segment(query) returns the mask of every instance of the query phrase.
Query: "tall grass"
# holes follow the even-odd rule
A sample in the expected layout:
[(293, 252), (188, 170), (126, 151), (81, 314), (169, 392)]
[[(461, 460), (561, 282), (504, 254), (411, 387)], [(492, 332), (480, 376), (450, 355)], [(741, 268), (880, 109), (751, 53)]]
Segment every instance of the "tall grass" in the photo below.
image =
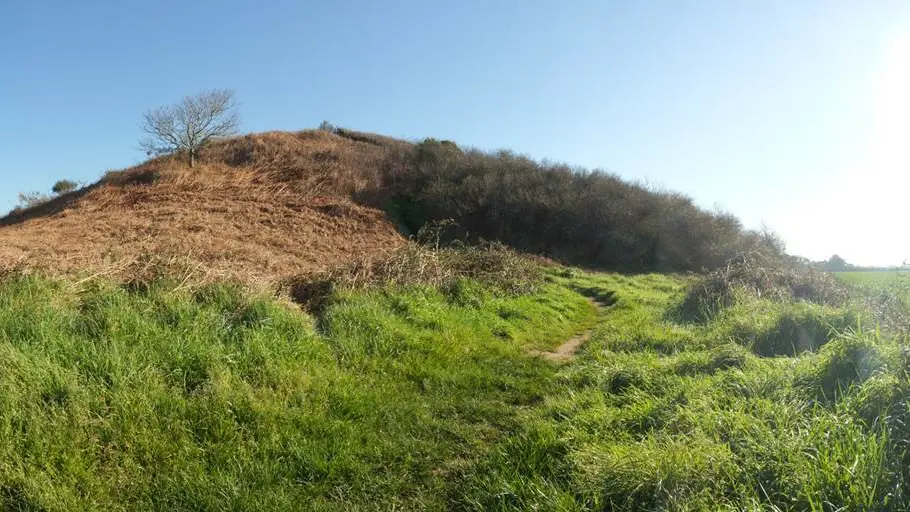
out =
[(486, 288), (489, 292), (515, 296), (531, 294), (539, 290), (543, 280), (543, 273), (539, 264), (498, 243), (470, 246), (458, 245), (442, 248), (436, 239), (435, 246), (413, 241), (384, 257), (371, 259), (285, 279), (283, 285), (295, 301), (313, 312), (318, 313), (327, 307), (340, 291), (360, 290), (379, 287), (396, 288), (411, 286), (430, 286), (442, 290), (448, 297), (463, 303), (471, 300), (465, 294), (476, 285)]
[(314, 332), (313, 321), (294, 306), (220, 283), (190, 289), (161, 279), (136, 288), (101, 282), (78, 285), (31, 276), (12, 276), (0, 285), (0, 507), (11, 510), (278, 510), (307, 509), (328, 510), (444, 508), (451, 471), (485, 457), (485, 446), (519, 423), (518, 410), (535, 404), (546, 394), (553, 371), (546, 363), (523, 356), (525, 345), (547, 348), (592, 319), (591, 305), (568, 289), (551, 284), (534, 295), (496, 297), (479, 284), (469, 290), (477, 299), (460, 306), (434, 287), (418, 286), (387, 293), (382, 288), (345, 295), (324, 314), (322, 335)]
[[(466, 276), (457, 293), (435, 283), (342, 287), (315, 319), (288, 302), (223, 284), (186, 287), (159, 277), (136, 287), (101, 281), (77, 283), (11, 274), (0, 285), (0, 504), (5, 509), (48, 510), (302, 509), (317, 510), (904, 510), (910, 507), (910, 408), (910, 357), (893, 335), (849, 307), (750, 295), (698, 323), (671, 314), (685, 298), (687, 280), (661, 275), (608, 275), (549, 269), (535, 290), (513, 295)], [(550, 349), (597, 320), (592, 304), (577, 292), (613, 298), (576, 358), (558, 365), (532, 356), (532, 349)], [(803, 331), (815, 337), (800, 350), (776, 350), (794, 345)]]
[[(908, 507), (907, 422), (908, 385), (899, 345), (886, 334), (861, 328), (826, 331), (821, 346), (794, 356), (764, 355), (747, 339), (734, 335), (736, 328), (769, 311), (798, 325), (826, 324), (832, 317), (855, 315), (846, 309), (752, 297), (702, 323), (679, 323), (668, 313), (684, 299), (685, 287), (663, 276), (574, 277), (577, 286), (613, 290), (619, 299), (606, 322), (596, 329), (582, 361), (562, 368), (557, 376), (561, 386), (540, 408), (528, 414), (520, 430), (498, 445), (487, 465), (466, 475), (462, 505), (475, 510), (904, 510)], [(778, 328), (773, 318), (758, 330), (782, 345), (794, 335)]]

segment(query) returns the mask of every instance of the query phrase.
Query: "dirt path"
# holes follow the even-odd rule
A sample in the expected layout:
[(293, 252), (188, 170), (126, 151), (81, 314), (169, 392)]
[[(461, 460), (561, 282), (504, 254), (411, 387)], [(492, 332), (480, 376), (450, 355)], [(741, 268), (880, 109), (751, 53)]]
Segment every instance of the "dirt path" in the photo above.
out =
[(534, 349), (529, 352), (532, 356), (541, 357), (547, 360), (555, 362), (561, 362), (570, 360), (574, 358), (577, 352), (590, 337), (592, 329), (573, 337), (557, 347), (552, 351), (543, 351)]
[[(582, 346), (589, 340), (593, 331), (593, 327), (583, 332), (572, 337), (551, 351), (546, 351), (535, 349), (530, 350), (529, 354), (536, 357), (540, 357), (553, 362), (564, 362), (573, 359)], [(612, 305), (615, 301), (611, 297), (607, 298), (599, 298), (587, 297), (588, 301), (599, 310), (601, 310)]]

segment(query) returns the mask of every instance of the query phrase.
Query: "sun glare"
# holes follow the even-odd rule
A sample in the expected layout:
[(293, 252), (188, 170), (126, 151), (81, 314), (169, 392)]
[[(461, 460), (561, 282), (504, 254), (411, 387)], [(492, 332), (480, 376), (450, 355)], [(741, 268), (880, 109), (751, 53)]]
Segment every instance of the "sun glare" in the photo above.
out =
[(873, 158), (877, 168), (882, 173), (882, 177), (904, 181), (904, 177), (910, 169), (910, 114), (910, 29), (904, 29), (892, 39), (886, 50), (883, 70), (879, 78), (876, 91), (876, 120)]

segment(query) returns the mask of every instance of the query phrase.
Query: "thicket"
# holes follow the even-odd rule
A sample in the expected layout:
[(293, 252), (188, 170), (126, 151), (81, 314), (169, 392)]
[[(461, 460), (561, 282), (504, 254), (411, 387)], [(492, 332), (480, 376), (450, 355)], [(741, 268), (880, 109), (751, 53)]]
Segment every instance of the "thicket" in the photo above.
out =
[(431, 223), (452, 219), (456, 225), (444, 237), (447, 241), (458, 240), (472, 244), (495, 240), (522, 252), (542, 255), (568, 264), (630, 272), (655, 271), (666, 272), (711, 270), (720, 267), (737, 255), (756, 250), (775, 255), (783, 254), (782, 244), (772, 235), (746, 229), (732, 213), (701, 209), (687, 196), (630, 182), (610, 173), (538, 161), (504, 150), (492, 152), (461, 148), (452, 141), (428, 139), (415, 143), (337, 127), (325, 122), (318, 129), (293, 133), (278, 132), (233, 138), (201, 150), (200, 160), (256, 170), (258, 183), (280, 183), (282, 188), (300, 194), (345, 196), (366, 205), (385, 209), (408, 236)]
[(675, 312), (684, 318), (692, 320), (707, 320), (723, 309), (732, 306), (743, 297), (762, 298), (780, 301), (804, 301), (821, 305), (838, 306), (844, 305), (850, 298), (849, 290), (829, 273), (818, 271), (809, 266), (796, 263), (787, 258), (755, 252), (739, 254), (724, 265), (700, 277), (691, 283), (682, 302)]
[(471, 282), (500, 295), (514, 297), (537, 292), (543, 281), (543, 274), (539, 264), (498, 243), (491, 243), (474, 246), (455, 245), (450, 247), (431, 246), (416, 239), (385, 257), (361, 261), (315, 273), (288, 278), (282, 286), (295, 301), (314, 313), (320, 313), (337, 298), (338, 292), (367, 289), (399, 289), (416, 286), (436, 288), (457, 303), (472, 302), (465, 297), (471, 294)]
[(415, 231), (430, 221), (453, 219), (458, 227), (450, 236), (470, 241), (498, 240), (519, 250), (547, 256), (568, 263), (622, 271), (698, 271), (720, 267), (737, 254), (756, 249), (780, 255), (783, 246), (773, 236), (746, 230), (738, 219), (729, 213), (707, 211), (696, 206), (691, 199), (681, 194), (659, 191), (624, 180), (613, 174), (536, 161), (507, 151), (489, 152), (462, 149), (452, 142), (427, 139), (417, 145), (393, 147), (383, 169), (382, 189), (386, 206), (405, 229)]
[[(863, 318), (870, 324), (903, 342), (910, 339), (910, 278), (900, 274), (887, 283), (863, 286), (845, 284), (829, 272), (820, 271), (810, 265), (794, 261), (790, 258), (769, 257), (760, 253), (747, 253), (733, 258), (725, 265), (690, 281), (678, 306), (668, 313), (671, 318), (686, 321), (707, 322), (731, 307), (757, 299), (768, 299), (782, 304), (804, 303), (830, 307), (846, 308)], [(798, 321), (800, 331), (811, 331), (819, 329)], [(751, 321), (756, 321), (764, 315), (754, 315)]]

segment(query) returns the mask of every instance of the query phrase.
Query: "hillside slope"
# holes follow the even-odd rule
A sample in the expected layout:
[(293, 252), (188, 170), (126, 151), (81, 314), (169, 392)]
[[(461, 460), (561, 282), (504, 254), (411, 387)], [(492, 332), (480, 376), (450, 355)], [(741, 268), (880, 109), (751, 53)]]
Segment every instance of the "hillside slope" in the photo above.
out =
[[(325, 154), (340, 153), (332, 144), (351, 150), (352, 142), (314, 132), (306, 141), (290, 134), (274, 133), (247, 137), (213, 146), (201, 165), (191, 170), (174, 158), (160, 158), (125, 171), (113, 173), (84, 190), (68, 194), (36, 208), (13, 213), (3, 219), (0, 228), (0, 266), (24, 265), (54, 271), (86, 270), (111, 272), (148, 263), (149, 258), (178, 258), (182, 263), (215, 275), (246, 280), (268, 280), (380, 255), (401, 245), (405, 241), (381, 211), (356, 204), (327, 190), (325, 176), (342, 176), (346, 164), (338, 158), (326, 160)], [(252, 159), (240, 162), (234, 154), (238, 144), (246, 144)], [(292, 174), (304, 166), (310, 175)], [(307, 178), (321, 176), (317, 183)]]
[(22, 261), (56, 270), (108, 268), (132, 264), (146, 255), (176, 255), (217, 274), (267, 280), (381, 255), (405, 242), (405, 237), (434, 221), (455, 220), (444, 236), (470, 241), (497, 240), (520, 250), (571, 264), (607, 270), (678, 272), (716, 268), (745, 251), (782, 254), (782, 247), (773, 236), (746, 230), (732, 214), (701, 209), (684, 195), (648, 188), (605, 172), (539, 162), (507, 151), (487, 152), (462, 148), (451, 142), (426, 139), (417, 144), (376, 135), (339, 129), (253, 134), (222, 141), (203, 149), (197, 167), (190, 170), (178, 156), (153, 159), (132, 169), (109, 174), (97, 184), (35, 208), (13, 213), (0, 222), (0, 265)]

